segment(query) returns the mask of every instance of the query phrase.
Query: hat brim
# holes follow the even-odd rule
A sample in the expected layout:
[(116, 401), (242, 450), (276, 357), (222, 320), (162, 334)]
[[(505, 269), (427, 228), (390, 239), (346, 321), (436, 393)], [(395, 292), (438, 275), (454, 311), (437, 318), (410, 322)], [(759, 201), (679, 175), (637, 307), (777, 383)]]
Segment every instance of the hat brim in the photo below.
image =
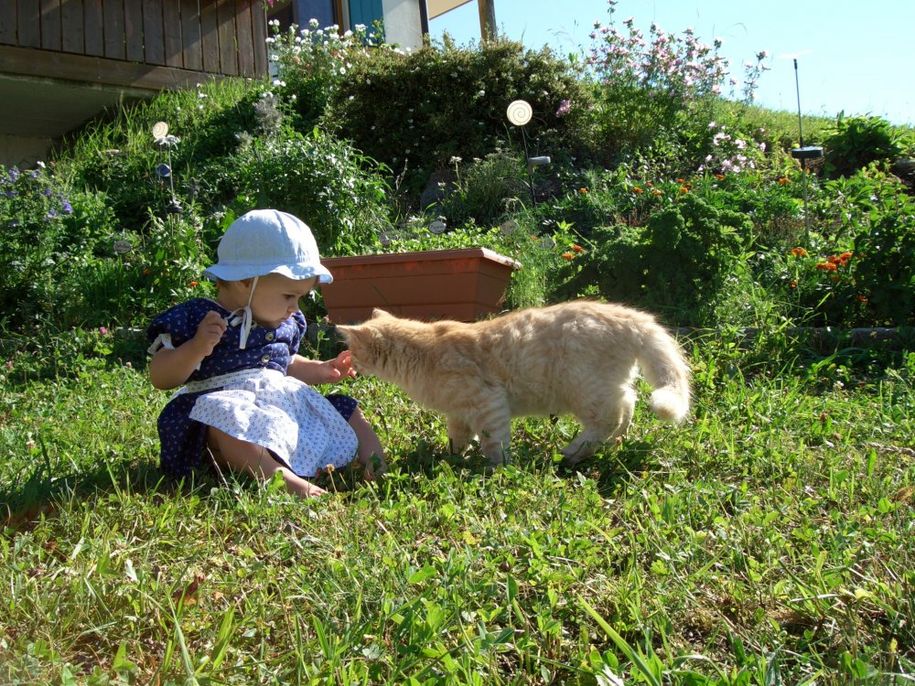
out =
[(328, 284), (332, 282), (333, 278), (329, 270), (321, 264), (295, 265), (291, 266), (286, 264), (260, 265), (245, 264), (245, 265), (217, 264), (211, 266), (204, 271), (204, 276), (212, 280), (235, 281), (276, 273), (294, 280), (304, 280), (312, 278), (317, 278), (319, 284)]

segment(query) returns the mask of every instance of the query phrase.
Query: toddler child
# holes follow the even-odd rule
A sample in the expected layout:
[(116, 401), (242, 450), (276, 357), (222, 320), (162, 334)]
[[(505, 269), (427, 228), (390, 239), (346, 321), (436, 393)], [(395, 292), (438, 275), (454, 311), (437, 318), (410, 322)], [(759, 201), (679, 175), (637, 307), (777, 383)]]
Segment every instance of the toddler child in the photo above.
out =
[(151, 342), (150, 380), (157, 389), (181, 387), (162, 410), (158, 421), (161, 469), (171, 476), (184, 476), (200, 465), (207, 447), (220, 465), (267, 480), (280, 471), (288, 490), (304, 497), (324, 494), (324, 490), (307, 480), (325, 468), (346, 466), (356, 455), (370, 480), (384, 467), (383, 451), (377, 436), (360, 411), (355, 400), (343, 395), (322, 396), (310, 385), (330, 383), (355, 375), (348, 350), (329, 361), (313, 361), (296, 354), (307, 325), (297, 303), (319, 283), (331, 283), (331, 273), (321, 264), (315, 240), (308, 226), (296, 217), (278, 210), (253, 210), (230, 224), (218, 246), (218, 261), (203, 273), (217, 282), (217, 299), (197, 298), (175, 306), (154, 318), (147, 332)]

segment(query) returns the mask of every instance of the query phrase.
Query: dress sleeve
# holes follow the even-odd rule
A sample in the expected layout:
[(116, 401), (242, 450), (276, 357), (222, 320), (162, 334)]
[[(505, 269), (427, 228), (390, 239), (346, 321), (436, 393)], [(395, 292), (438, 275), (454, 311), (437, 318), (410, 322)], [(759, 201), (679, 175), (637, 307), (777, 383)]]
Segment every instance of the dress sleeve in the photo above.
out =
[(147, 352), (154, 355), (160, 348), (174, 349), (193, 337), (200, 322), (205, 315), (209, 308), (203, 307), (199, 300), (192, 300), (175, 306), (155, 317), (147, 329), (147, 339), (151, 342)]
[(296, 326), (296, 330), (290, 342), (290, 354), (293, 356), (297, 354), (302, 341), (307, 331), (307, 323), (303, 314), (299, 311), (294, 313), (292, 317)]

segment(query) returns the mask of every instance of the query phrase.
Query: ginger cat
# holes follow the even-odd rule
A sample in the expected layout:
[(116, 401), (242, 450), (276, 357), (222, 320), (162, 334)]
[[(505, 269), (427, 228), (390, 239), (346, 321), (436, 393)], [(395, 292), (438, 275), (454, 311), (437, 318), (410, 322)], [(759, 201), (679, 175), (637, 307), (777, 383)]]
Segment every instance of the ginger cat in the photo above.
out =
[(477, 435), (483, 452), (493, 466), (508, 460), (511, 417), (533, 415), (574, 414), (584, 428), (562, 452), (568, 465), (591, 455), (605, 440), (622, 436), (631, 422), (636, 396), (632, 386), (639, 368), (653, 388), (650, 406), (658, 417), (676, 423), (684, 420), (690, 405), (689, 369), (678, 344), (649, 314), (623, 306), (589, 301), (577, 301), (548, 307), (525, 309), (475, 323), (444, 321), (429, 323), (396, 317), (379, 309), (362, 325), (337, 326), (347, 340), (356, 369), (398, 385), (417, 402), (445, 414), (453, 450), (460, 451)]

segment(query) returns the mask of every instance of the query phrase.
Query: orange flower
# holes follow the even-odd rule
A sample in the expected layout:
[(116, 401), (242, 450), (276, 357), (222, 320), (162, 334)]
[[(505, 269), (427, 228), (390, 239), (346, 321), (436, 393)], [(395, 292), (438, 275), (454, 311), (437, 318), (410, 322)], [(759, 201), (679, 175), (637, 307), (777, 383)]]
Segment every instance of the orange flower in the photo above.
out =
[(576, 253), (580, 253), (584, 252), (584, 248), (578, 244), (573, 244), (571, 247), (572, 251)]
[(676, 181), (679, 184), (685, 184), (686, 182), (684, 178), (677, 178)]
[(635, 186), (634, 188), (633, 186), (632, 192), (636, 194), (641, 194), (645, 191), (639, 186)]
[(571, 252), (563, 252), (561, 256), (564, 260), (570, 261), (574, 258), (574, 254)]
[(791, 249), (791, 254), (796, 257), (808, 257), (808, 252), (802, 247), (795, 247)]
[(793, 280), (789, 283), (789, 287), (792, 289), (796, 289), (798, 284), (799, 283), (795, 280)]
[(688, 193), (690, 189), (689, 185), (685, 184), (679, 187), (680, 194), (681, 193)]
[(823, 262), (819, 263), (814, 267), (818, 270), (825, 271), (836, 271), (837, 267), (833, 262), (826, 261), (828, 262)]
[(582, 187), (578, 189), (579, 194), (585, 195), (586, 194), (590, 191), (589, 190), (587, 187)]
[(194, 280), (196, 281), (190, 281), (188, 285), (189, 285), (190, 288), (196, 288), (198, 285), (198, 281)]
[(866, 295), (862, 294), (858, 294), (856, 297), (856, 300), (862, 303), (867, 303), (868, 299)]
[(719, 181), (721, 181), (725, 179), (725, 175), (721, 173), (717, 173), (713, 176)]
[(787, 185), (791, 181), (785, 176), (780, 176), (776, 181), (779, 185), (783, 186)]

